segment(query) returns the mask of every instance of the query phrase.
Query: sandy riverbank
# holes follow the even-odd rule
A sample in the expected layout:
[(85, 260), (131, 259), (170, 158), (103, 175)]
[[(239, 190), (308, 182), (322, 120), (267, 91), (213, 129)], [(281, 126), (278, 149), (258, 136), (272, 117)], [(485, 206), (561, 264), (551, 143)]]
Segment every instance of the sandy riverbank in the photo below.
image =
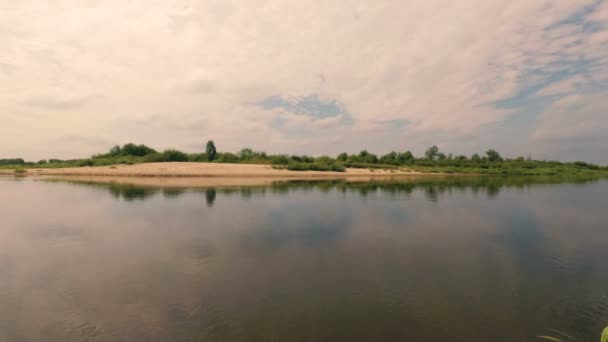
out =
[[(344, 172), (296, 171), (274, 169), (269, 165), (231, 164), (207, 163), (170, 162), (166, 163), (151, 163), (131, 165), (121, 165), (94, 167), (60, 168), (50, 169), (52, 168), (28, 169), (26, 175), (83, 176), (126, 177), (220, 177), (227, 178), (231, 177), (242, 178), (265, 177), (292, 178), (331, 178), (396, 176), (401, 175), (411, 175), (417, 173), (403, 170), (357, 169), (348, 169)], [(0, 170), (0, 174), (14, 174), (14, 170)]]

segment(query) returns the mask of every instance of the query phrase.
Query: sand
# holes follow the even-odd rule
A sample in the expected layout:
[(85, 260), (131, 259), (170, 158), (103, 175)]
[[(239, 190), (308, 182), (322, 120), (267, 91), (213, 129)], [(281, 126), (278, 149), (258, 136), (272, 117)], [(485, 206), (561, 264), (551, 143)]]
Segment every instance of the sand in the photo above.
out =
[[(121, 165), (92, 167), (27, 169), (26, 176), (86, 176), (109, 177), (194, 177), (209, 178), (213, 177), (228, 178), (237, 178), (241, 179), (254, 178), (298, 178), (302, 179), (319, 178), (344, 178), (359, 177), (370, 178), (418, 174), (414, 172), (405, 170), (385, 169), (348, 169), (344, 172), (296, 171), (274, 169), (269, 165), (232, 164), (208, 163), (168, 162), (166, 163), (150, 163), (131, 165)], [(15, 170), (0, 170), (0, 174), (13, 175)]]

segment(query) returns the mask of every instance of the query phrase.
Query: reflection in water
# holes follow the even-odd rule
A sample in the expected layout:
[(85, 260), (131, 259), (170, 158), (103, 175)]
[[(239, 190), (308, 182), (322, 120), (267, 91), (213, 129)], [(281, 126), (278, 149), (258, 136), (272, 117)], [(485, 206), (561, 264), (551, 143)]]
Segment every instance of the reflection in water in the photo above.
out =
[(268, 193), (275, 195), (280, 194), (286, 195), (293, 191), (319, 191), (325, 193), (332, 191), (347, 193), (355, 192), (365, 197), (380, 192), (393, 195), (402, 194), (410, 194), (417, 190), (423, 190), (427, 199), (434, 202), (438, 201), (441, 196), (457, 191), (469, 190), (476, 194), (484, 193), (489, 200), (497, 197), (502, 188), (515, 188), (523, 191), (535, 186), (566, 183), (583, 185), (603, 179), (596, 176), (483, 176), (479, 177), (471, 176), (453, 176), (449, 177), (411, 178), (406, 180), (398, 179), (360, 182), (341, 179), (335, 180), (298, 180), (274, 182), (271, 186), (256, 187), (252, 186), (216, 188), (212, 187), (199, 188), (139, 186), (126, 183), (106, 182), (99, 182), (86, 180), (62, 179), (42, 179), (46, 182), (57, 182), (88, 186), (107, 189), (115, 198), (129, 201), (146, 199), (161, 193), (168, 198), (177, 197), (189, 192), (200, 192), (204, 193), (208, 206), (212, 208), (217, 192), (228, 195), (237, 194), (244, 199), (248, 199), (256, 195), (264, 196)]
[(267, 187), (205, 188), (145, 187), (112, 183), (71, 182), (0, 179), (0, 213), (3, 223), (0, 229), (0, 341), (442, 341), (535, 341), (539, 335), (553, 336), (565, 341), (597, 341), (608, 320), (608, 224), (607, 181), (585, 178), (521, 177), (455, 177), (384, 182), (306, 181), (280, 182)]
[(214, 188), (210, 188), (206, 190), (205, 189), (205, 194), (207, 205), (208, 207), (212, 207), (214, 203), (216, 196), (216, 189)]

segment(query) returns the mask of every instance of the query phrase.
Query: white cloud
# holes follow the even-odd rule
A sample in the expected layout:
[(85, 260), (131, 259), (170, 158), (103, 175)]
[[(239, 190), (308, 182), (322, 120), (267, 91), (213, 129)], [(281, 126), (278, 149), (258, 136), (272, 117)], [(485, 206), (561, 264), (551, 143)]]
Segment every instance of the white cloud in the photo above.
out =
[[(436, 0), (358, 2), (313, 0), (304, 2), (227, 0), (183, 1), (92, 1), (60, 0), (49, 2), (0, 0), (0, 67), (0, 155), (14, 152), (29, 158), (44, 158), (54, 148), (47, 143), (61, 136), (94, 136), (110, 143), (134, 140), (158, 147), (192, 148), (208, 137), (214, 138), (223, 149), (237, 149), (245, 145), (270, 151), (299, 152), (305, 144), (311, 153), (335, 153), (338, 149), (357, 150), (364, 143), (377, 144), (368, 148), (398, 148), (426, 143), (429, 135), (443, 141), (474, 135), (479, 128), (507, 117), (513, 111), (499, 110), (492, 103), (517, 94), (529, 70), (536, 68), (548, 72), (560, 72), (564, 67), (560, 62), (594, 57), (594, 67), (605, 72), (608, 61), (597, 62), (607, 56), (602, 31), (590, 35), (575, 24), (545, 30), (589, 4), (591, 0), (554, 1), (538, 0), (516, 2), (471, 0), (449, 2)], [(339, 101), (353, 118), (353, 127), (340, 127), (337, 117), (317, 121), (291, 115), (284, 131), (270, 125), (281, 112), (267, 111), (250, 104), (276, 94), (299, 97), (314, 94)], [(336, 135), (342, 136), (340, 144), (315, 146), (289, 136), (293, 129), (308, 130), (310, 140), (329, 141)], [(396, 135), (384, 130), (377, 123), (392, 120), (407, 120), (407, 129)], [(72, 154), (86, 155), (97, 151), (87, 144), (74, 147)], [(591, 20), (603, 20), (606, 3), (587, 16)], [(371, 132), (369, 141), (356, 135), (358, 131)], [(563, 92), (575, 91), (564, 86)]]

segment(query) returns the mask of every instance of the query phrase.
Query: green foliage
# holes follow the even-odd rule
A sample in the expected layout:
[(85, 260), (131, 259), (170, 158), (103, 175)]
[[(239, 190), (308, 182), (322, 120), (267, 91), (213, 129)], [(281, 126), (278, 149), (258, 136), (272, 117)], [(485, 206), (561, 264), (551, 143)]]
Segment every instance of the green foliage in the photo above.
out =
[(189, 158), (187, 154), (177, 150), (173, 149), (168, 149), (170, 150), (167, 150), (162, 153), (163, 159), (163, 161), (168, 162), (185, 162), (189, 160)]
[(206, 145), (206, 154), (209, 161), (214, 161), (216, 158), (217, 160), (217, 150), (213, 140), (209, 140)]
[(13, 159), (0, 159), (0, 165), (24, 165), (25, 163), (25, 161), (21, 158), (15, 158)]
[(165, 157), (163, 153), (154, 153), (152, 154), (146, 155), (142, 160), (143, 163), (148, 163), (163, 162), (165, 161)]
[(348, 162), (344, 164), (345, 167), (350, 168), (372, 169), (397, 169), (397, 166), (393, 165), (385, 164), (374, 164), (366, 163), (352, 162)]
[(502, 161), (502, 157), (500, 155), (497, 151), (493, 149), (488, 149), (490, 150), (486, 151), (486, 154), (488, 161), (493, 162), (497, 162)]
[(192, 154), (188, 154), (188, 161), (191, 162), (200, 162), (207, 161), (207, 157), (205, 153), (196, 153)]
[(253, 159), (254, 155), (254, 153), (252, 149), (250, 148), (245, 148), (240, 151), (239, 150), (238, 157), (239, 159), (244, 161), (247, 160)]
[(248, 148), (244, 148), (237, 153), (224, 152), (220, 153), (216, 151), (214, 142), (209, 140), (207, 153), (188, 154), (172, 149), (160, 153), (149, 147), (131, 143), (113, 147), (108, 153), (96, 155), (86, 159), (67, 160), (53, 159), (27, 162), (20, 158), (0, 159), (0, 169), (31, 168), (53, 168), (103, 166), (119, 164), (129, 164), (164, 162), (201, 162), (212, 161), (222, 163), (270, 164), (291, 170), (341, 171), (345, 168), (387, 169), (394, 170), (401, 168), (414, 171), (434, 173), (486, 174), (503, 175), (558, 175), (562, 174), (601, 175), (608, 175), (608, 167), (580, 161), (570, 163), (536, 160), (520, 157), (513, 159), (505, 159), (495, 149), (486, 150), (484, 157), (474, 154), (469, 159), (464, 155), (443, 154), (435, 145), (426, 150), (425, 158), (416, 158), (410, 151), (402, 152), (393, 151), (379, 157), (365, 150), (353, 155), (341, 152), (337, 157), (323, 156), (315, 157), (304, 155), (289, 155), (283, 154), (271, 155)]
[(27, 173), (27, 170), (23, 168), (19, 167), (20, 168), (15, 168), (14, 173), (18, 175), (21, 175)]
[(276, 155), (271, 157), (271, 164), (274, 165), (285, 165), (289, 164), (289, 157), (286, 155)]
[(93, 156), (93, 158), (105, 158), (109, 157), (130, 156), (145, 156), (150, 154), (157, 153), (157, 151), (143, 144), (137, 145), (133, 143), (127, 143), (121, 147), (117, 145), (111, 148), (109, 152), (105, 154)]
[(608, 342), (608, 325), (603, 331), (602, 335), (601, 336), (601, 342)]
[(400, 164), (400, 162), (398, 158), (398, 154), (394, 151), (380, 157), (379, 162), (383, 164), (398, 165)]
[(397, 159), (399, 163), (399, 165), (410, 165), (414, 163), (415, 159), (411, 151), (405, 151), (407, 152), (400, 153), (398, 154)]
[(94, 166), (94, 164), (93, 160), (89, 159), (85, 159), (87, 160), (83, 160), (78, 163), (78, 166), (82, 167), (89, 166)]
[(233, 153), (227, 152), (223, 153), (219, 153), (217, 158), (217, 162), (222, 163), (238, 163), (239, 161), (239, 156)]
[(434, 146), (429, 147), (426, 151), (425, 154), (426, 159), (431, 160), (431, 161), (435, 160), (439, 152), (439, 151), (438, 147), (434, 145)]
[(327, 171), (340, 172), (344, 172), (345, 170), (344, 166), (336, 163), (327, 164), (317, 163), (304, 163), (292, 162), (287, 165), (287, 169), (294, 171)]

